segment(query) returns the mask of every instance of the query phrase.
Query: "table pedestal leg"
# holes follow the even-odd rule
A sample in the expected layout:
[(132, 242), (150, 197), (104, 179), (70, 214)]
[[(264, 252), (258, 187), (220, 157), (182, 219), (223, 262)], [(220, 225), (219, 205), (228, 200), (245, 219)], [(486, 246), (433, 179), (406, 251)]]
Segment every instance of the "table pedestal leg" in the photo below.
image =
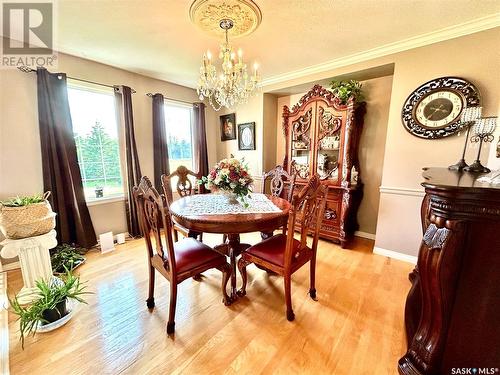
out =
[(236, 258), (237, 254), (236, 253), (239, 247), (240, 242), (240, 238), (239, 234), (227, 234), (227, 242), (229, 249), (229, 253), (231, 269), (231, 300), (234, 301), (237, 299), (236, 276)]

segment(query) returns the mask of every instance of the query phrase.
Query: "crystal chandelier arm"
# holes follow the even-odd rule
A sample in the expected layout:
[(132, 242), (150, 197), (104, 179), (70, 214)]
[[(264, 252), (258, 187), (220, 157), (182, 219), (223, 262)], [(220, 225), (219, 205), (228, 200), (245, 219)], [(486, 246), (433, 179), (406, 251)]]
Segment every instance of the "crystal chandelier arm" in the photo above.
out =
[(257, 86), (260, 79), (257, 72), (257, 66), (254, 67), (253, 75), (248, 74), (247, 69), (247, 65), (243, 62), (241, 49), (238, 52), (238, 61), (229, 43), (228, 30), (233, 27), (233, 21), (228, 19), (220, 20), (220, 26), (224, 31), (224, 40), (220, 47), (220, 52), (219, 57), (222, 61), (221, 68), (221, 73), (219, 76), (214, 65), (212, 64), (210, 54), (203, 55), (202, 64), (200, 68), (200, 76), (198, 82), (197, 92), (201, 100), (207, 97), (211, 106), (217, 111), (224, 107), (230, 108), (237, 104), (247, 102), (249, 97), (253, 95), (256, 91)]

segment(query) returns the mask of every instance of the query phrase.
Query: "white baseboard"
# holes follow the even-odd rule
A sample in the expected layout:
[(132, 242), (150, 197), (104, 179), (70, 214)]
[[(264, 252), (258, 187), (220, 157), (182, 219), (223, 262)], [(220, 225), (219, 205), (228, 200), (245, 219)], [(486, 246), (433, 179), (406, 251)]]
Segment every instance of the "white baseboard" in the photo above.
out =
[(365, 239), (375, 240), (375, 234), (365, 232), (361, 231), (355, 231), (354, 235), (358, 237), (367, 238)]
[(375, 254), (381, 255), (387, 257), (403, 261), (413, 264), (417, 264), (417, 257), (406, 254), (401, 253), (394, 251), (389, 250), (378, 247), (374, 247), (373, 252)]

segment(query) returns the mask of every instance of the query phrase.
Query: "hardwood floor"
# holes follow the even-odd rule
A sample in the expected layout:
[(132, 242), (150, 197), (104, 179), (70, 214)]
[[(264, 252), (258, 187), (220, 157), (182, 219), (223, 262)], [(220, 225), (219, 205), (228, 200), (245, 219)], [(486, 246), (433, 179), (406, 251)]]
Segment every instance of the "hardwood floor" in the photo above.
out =
[[(292, 298), (296, 319), (293, 323), (286, 320), (282, 278), (271, 276), (253, 266), (248, 267), (249, 281), (246, 296), (229, 307), (222, 305), (220, 289), (221, 274), (216, 271), (206, 272), (201, 282), (190, 279), (179, 285), (175, 337), (170, 339), (166, 334), (168, 311), (168, 283), (159, 275), (156, 279), (156, 308), (150, 313), (146, 307), (147, 287), (147, 262), (142, 240), (134, 240), (119, 246), (114, 252), (103, 255), (97, 252), (90, 252), (86, 263), (78, 271), (94, 293), (66, 326), (50, 333), (41, 333), (27, 339), (23, 351), (18, 338), (18, 325), (13, 314), (9, 313), (11, 374), (217, 374), (221, 373), (266, 374), (276, 373), (281, 374), (307, 373), (316, 374), (397, 374), (397, 361), (405, 351), (403, 320), (405, 298), (410, 286), (407, 275), (414, 267), (410, 264), (371, 254), (372, 241), (357, 238), (351, 250), (343, 250), (332, 243), (321, 241), (318, 248), (317, 279), (318, 303), (308, 297), (308, 267), (304, 267), (292, 276)], [(8, 273), (9, 295), (22, 287), (20, 270)], [(219, 243), (222, 236), (204, 234), (204, 241), (212, 245)], [(258, 234), (242, 235), (242, 241), (256, 243)]]

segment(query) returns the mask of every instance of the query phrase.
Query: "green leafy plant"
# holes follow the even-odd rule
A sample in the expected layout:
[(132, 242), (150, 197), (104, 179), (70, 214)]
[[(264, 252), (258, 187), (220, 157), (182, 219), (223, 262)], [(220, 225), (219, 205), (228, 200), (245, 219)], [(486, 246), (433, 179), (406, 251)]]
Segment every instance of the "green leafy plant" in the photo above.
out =
[(356, 101), (360, 101), (363, 100), (362, 85), (359, 81), (354, 80), (340, 81), (333, 80), (331, 83), (330, 91), (337, 97), (339, 98), (342, 104), (347, 104), (349, 97), (353, 96)]
[(36, 195), (28, 196), (20, 196), (14, 197), (4, 201), (0, 201), (0, 204), (5, 206), (8, 207), (17, 207), (26, 206), (32, 204), (44, 202), (45, 198), (43, 194), (34, 194)]
[(42, 280), (36, 282), (36, 285), (39, 298), (30, 305), (26, 306), (21, 305), (16, 297), (9, 301), (14, 313), (19, 316), (20, 326), (20, 339), (22, 343), (22, 347), (24, 350), (24, 338), (30, 334), (35, 335), (39, 324), (44, 324), (49, 323), (44, 317), (44, 313), (51, 310), (56, 310), (60, 318), (64, 317), (56, 307), (70, 298), (82, 303), (88, 303), (80, 296), (92, 293), (85, 290), (87, 286), (81, 283), (79, 277), (74, 275), (71, 271), (66, 269), (66, 273), (60, 276), (61, 282), (57, 282)]
[(60, 273), (64, 272), (65, 269), (72, 270), (85, 261), (85, 257), (83, 256), (87, 251), (86, 249), (82, 248), (75, 247), (68, 244), (62, 244), (51, 250), (51, 260), (52, 268), (53, 272)]

